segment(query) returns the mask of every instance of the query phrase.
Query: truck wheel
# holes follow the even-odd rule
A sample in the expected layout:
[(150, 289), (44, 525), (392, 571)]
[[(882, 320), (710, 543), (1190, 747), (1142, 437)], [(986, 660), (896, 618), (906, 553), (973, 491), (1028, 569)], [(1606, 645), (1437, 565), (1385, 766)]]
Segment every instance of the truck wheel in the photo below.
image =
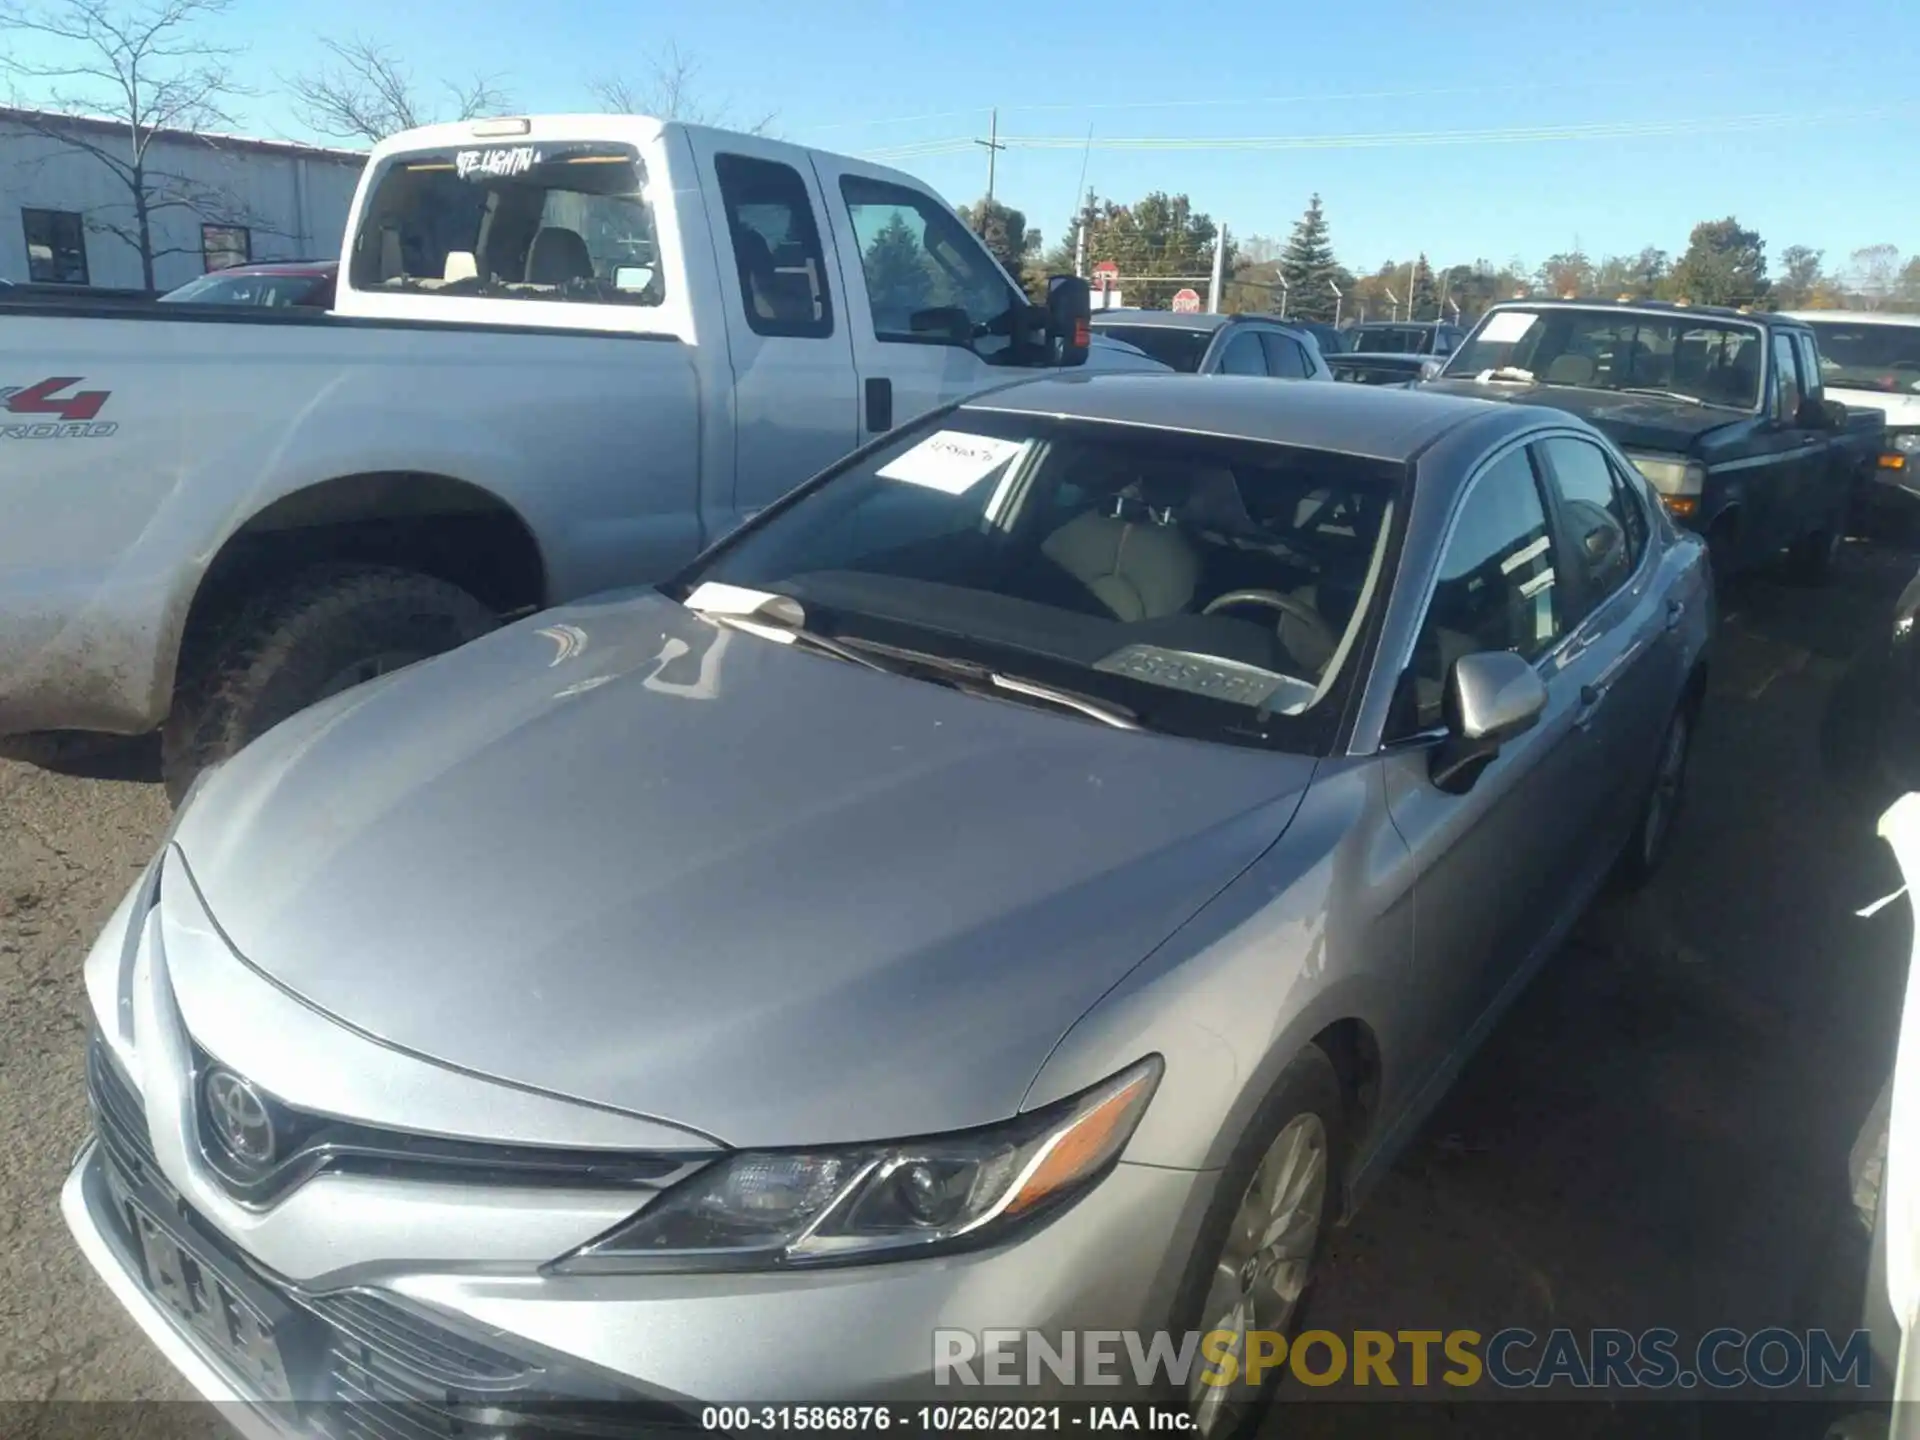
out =
[(227, 622), (184, 650), (172, 710), (162, 730), (162, 774), (169, 797), (177, 805), (201, 769), (232, 754), (288, 716), (356, 684), (464, 644), (496, 626), (495, 616), (473, 596), (451, 584), (414, 572), (388, 567), (334, 563), (316, 566), (247, 599)]
[(1833, 577), (1843, 540), (1843, 525), (1836, 521), (1824, 530), (1803, 537), (1791, 550), (1789, 560), (1790, 569), (1797, 579), (1810, 584), (1824, 584)]

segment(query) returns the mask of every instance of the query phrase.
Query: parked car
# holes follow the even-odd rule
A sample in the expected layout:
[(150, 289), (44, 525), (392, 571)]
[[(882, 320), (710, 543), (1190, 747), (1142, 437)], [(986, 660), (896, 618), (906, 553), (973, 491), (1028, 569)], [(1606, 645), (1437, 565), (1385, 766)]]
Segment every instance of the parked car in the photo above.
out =
[(1346, 351), (1356, 353), (1396, 353), (1446, 356), (1454, 350), (1467, 333), (1462, 327), (1442, 322), (1391, 321), (1387, 322), (1359, 322), (1344, 330)]
[(1879, 409), (1886, 416), (1887, 434), (1873, 473), (1874, 484), (1866, 486), (1862, 498), (1870, 511), (1887, 510), (1911, 520), (1920, 501), (1920, 315), (1861, 312), (1805, 311), (1790, 316), (1805, 323), (1816, 336), (1823, 382), (1827, 396), (1851, 407)]
[(43, 306), (7, 313), (0, 341), (7, 434), (37, 443), (0, 446), (0, 736), (48, 729), (160, 735), (169, 791), (299, 707), (368, 676), (473, 638), (498, 620), (616, 585), (660, 579), (730, 527), (859, 444), (941, 404), (1037, 371), (1100, 365), (1158, 368), (1124, 346), (1088, 346), (1086, 282), (1059, 277), (1048, 307), (1036, 307), (944, 201), (912, 177), (821, 150), (639, 117), (561, 116), (463, 122), (410, 131), (375, 146), (355, 197), (334, 311), (237, 305)]
[[(161, 856), (119, 907), (86, 962), (96, 1134), (65, 1184), (63, 1211), (92, 1267), (163, 1352), (209, 1397), (390, 1402), (428, 1422), (472, 1401), (499, 1427), (534, 1399), (965, 1399), (929, 1389), (934, 1330), (1287, 1330), (1327, 1240), (1610, 872), (1641, 880), (1668, 850), (1708, 660), (1713, 605), (1705, 557), (1606, 438), (1573, 416), (1436, 395), (1213, 378), (1101, 376), (1007, 387), (909, 425), (777, 502), (663, 587), (576, 602), (307, 710), (202, 777)], [(1211, 1390), (1194, 1367), (1190, 1396), (1205, 1434), (1220, 1435), (1268, 1395)]]
[(1328, 323), (1294, 317), (1280, 317), (1283, 324), (1313, 336), (1323, 356), (1330, 357), (1343, 351), (1346, 347), (1345, 332)]
[(159, 297), (163, 302), (234, 305), (260, 307), (304, 307), (325, 310), (333, 305), (338, 267), (337, 260), (249, 263), (225, 268), (201, 276)]
[(1177, 372), (1193, 374), (1234, 374), (1289, 379), (1328, 380), (1333, 376), (1310, 333), (1266, 316), (1119, 309), (1093, 312), (1093, 333), (1136, 347)]
[(1407, 353), (1341, 353), (1329, 360), (1334, 380), (1343, 382), (1406, 388), (1437, 376), (1445, 364), (1441, 358)]
[(1449, 360), (1431, 388), (1565, 410), (1587, 419), (1619, 444), (1654, 485), (1671, 515), (1706, 538), (1721, 578), (1759, 566), (1786, 550), (1804, 578), (1824, 580), (1845, 537), (1854, 489), (1872, 468), (1884, 434), (1884, 418), (1874, 411), (1847, 407), (1825, 397), (1815, 335), (1806, 325), (1779, 315), (1742, 313), (1728, 308), (1578, 301), (1528, 301), (1492, 307)]

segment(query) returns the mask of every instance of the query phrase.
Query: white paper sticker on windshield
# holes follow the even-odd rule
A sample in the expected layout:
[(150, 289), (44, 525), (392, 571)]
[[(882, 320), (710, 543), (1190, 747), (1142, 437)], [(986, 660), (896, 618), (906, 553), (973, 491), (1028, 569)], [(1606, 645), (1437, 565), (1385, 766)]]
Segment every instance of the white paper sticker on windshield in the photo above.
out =
[(934, 489), (954, 496), (963, 493), (1022, 450), (1026, 442), (940, 430), (878, 470), (878, 476)]
[(1519, 340), (1533, 325), (1539, 316), (1532, 312), (1515, 310), (1497, 312), (1490, 317), (1476, 339), (1490, 344), (1506, 344)]

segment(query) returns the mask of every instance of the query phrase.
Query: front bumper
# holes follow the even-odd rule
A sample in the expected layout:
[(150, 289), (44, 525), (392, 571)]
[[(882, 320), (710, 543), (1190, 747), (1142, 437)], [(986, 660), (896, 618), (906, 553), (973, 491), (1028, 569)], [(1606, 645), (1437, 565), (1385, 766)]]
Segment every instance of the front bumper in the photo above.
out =
[[(1163, 1325), (1214, 1175), (1123, 1164), (1082, 1201), (1018, 1245), (974, 1254), (800, 1274), (595, 1276), (475, 1275), (451, 1266), (394, 1276), (381, 1285), (315, 1294), (264, 1271), (196, 1216), (196, 1245), (294, 1307), (318, 1348), (294, 1381), (293, 1403), (267, 1400), (150, 1291), (109, 1175), (107, 1149), (94, 1141), (79, 1156), (62, 1192), (62, 1214), (87, 1260), (164, 1356), (242, 1432), (259, 1440), (306, 1434), (353, 1440), (381, 1435), (413, 1440), (458, 1433), (480, 1407), (495, 1416), (628, 1403), (655, 1420), (675, 1412), (697, 1422), (700, 1403), (841, 1403), (1001, 1401), (1034, 1394), (935, 1384), (936, 1331), (1042, 1331), (1056, 1347), (1061, 1331), (1153, 1329)], [(497, 1360), (479, 1382), (419, 1357), (475, 1352)], [(377, 1328), (330, 1329), (348, 1305), (377, 1304), (386, 1318)], [(519, 1362), (527, 1384), (500, 1382), (509, 1362)], [(151, 1193), (132, 1192), (145, 1209)]]

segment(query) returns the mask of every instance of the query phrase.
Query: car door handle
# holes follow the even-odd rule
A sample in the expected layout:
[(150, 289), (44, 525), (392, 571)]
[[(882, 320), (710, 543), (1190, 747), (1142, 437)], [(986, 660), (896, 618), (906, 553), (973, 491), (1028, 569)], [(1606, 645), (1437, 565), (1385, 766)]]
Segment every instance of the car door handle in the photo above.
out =
[(1665, 627), (1669, 630), (1677, 628), (1684, 618), (1686, 611), (1685, 601), (1675, 598), (1671, 598), (1667, 601), (1666, 610)]
[(867, 429), (877, 435), (893, 428), (893, 394), (890, 380), (882, 377), (872, 377), (865, 380), (864, 393)]
[(1583, 730), (1590, 727), (1600, 712), (1601, 705), (1610, 689), (1610, 684), (1585, 683), (1581, 687), (1579, 693), (1580, 707), (1575, 719), (1576, 726)]

